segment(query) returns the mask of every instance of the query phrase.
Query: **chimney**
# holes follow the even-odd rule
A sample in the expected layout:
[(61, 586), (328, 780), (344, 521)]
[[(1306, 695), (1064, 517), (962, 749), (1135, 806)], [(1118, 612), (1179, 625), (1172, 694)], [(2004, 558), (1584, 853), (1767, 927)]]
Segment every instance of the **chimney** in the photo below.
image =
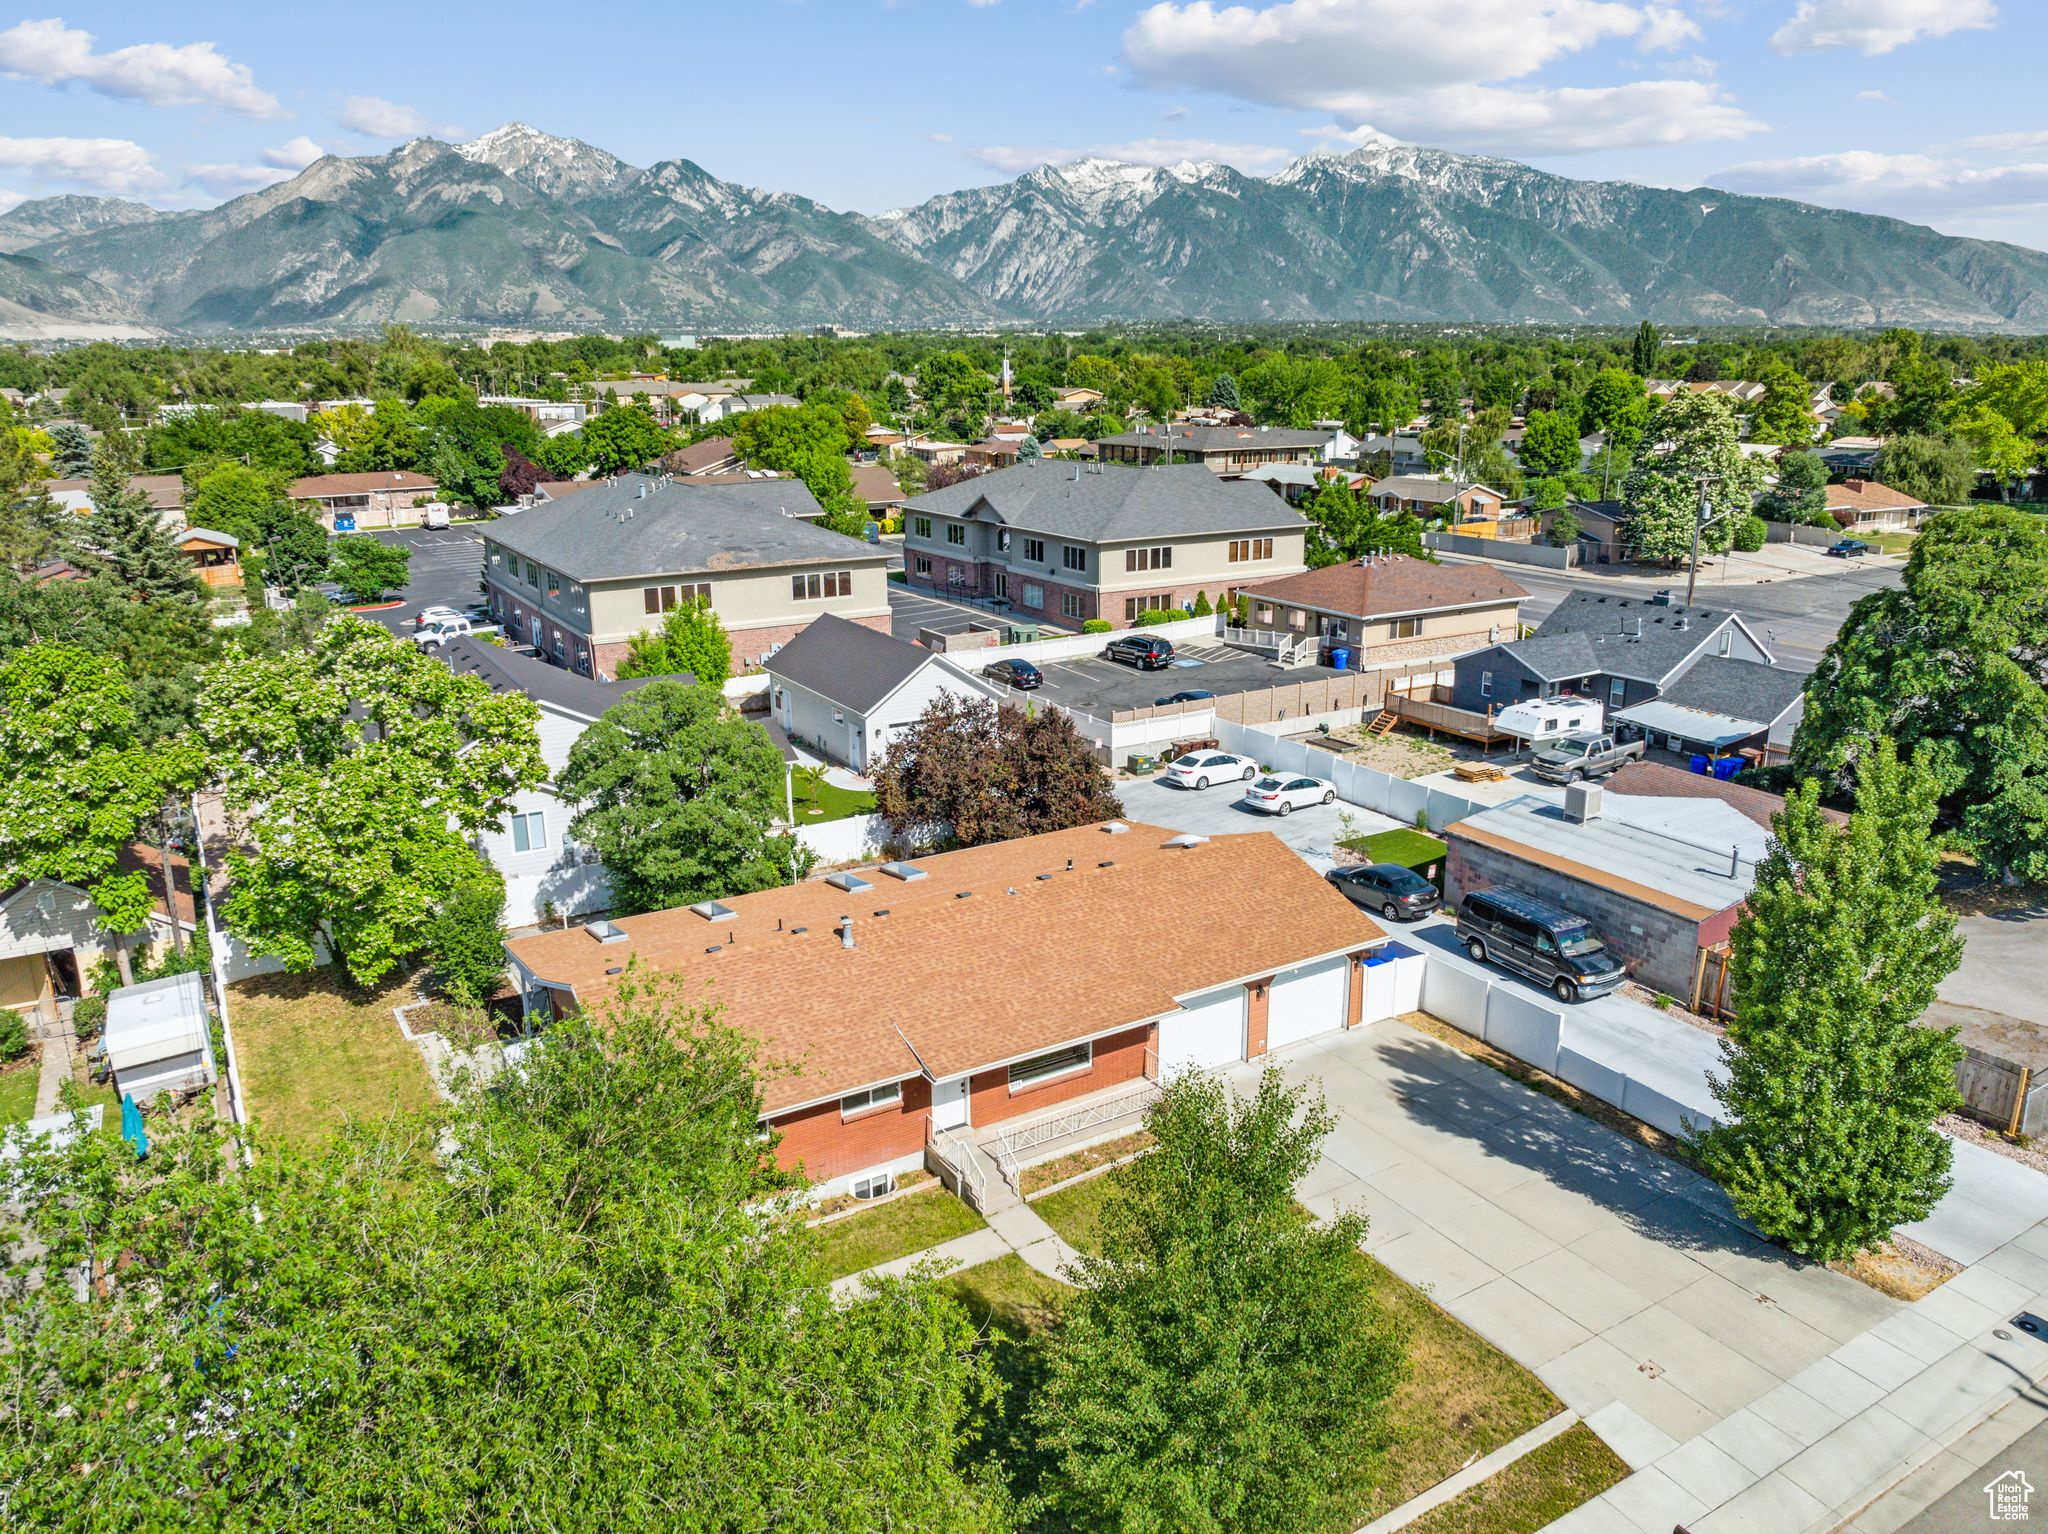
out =
[(855, 948), (854, 924), (850, 915), (843, 915), (840, 921), (839, 932), (842, 948), (847, 951)]
[(1852, 493), (1861, 493), (1865, 490), (1867, 482), (1861, 478), (1851, 478), (1844, 481), (1844, 487)]
[(1577, 824), (1583, 824), (1602, 817), (1602, 790), (1598, 785), (1580, 783), (1568, 785), (1565, 792), (1564, 811), (1566, 819)]

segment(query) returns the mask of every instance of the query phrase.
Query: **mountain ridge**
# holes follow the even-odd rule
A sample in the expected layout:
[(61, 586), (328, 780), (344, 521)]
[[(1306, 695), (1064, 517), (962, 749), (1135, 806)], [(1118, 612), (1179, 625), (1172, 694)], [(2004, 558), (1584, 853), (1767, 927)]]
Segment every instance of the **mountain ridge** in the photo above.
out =
[(440, 328), (775, 329), (836, 323), (859, 329), (1202, 320), (1219, 322), (1720, 323), (2048, 330), (2048, 254), (1946, 235), (1898, 220), (1722, 191), (1576, 180), (1509, 161), (1374, 138), (1342, 154), (1319, 150), (1260, 177), (1208, 160), (1156, 168), (1091, 157), (869, 216), (836, 210), (796, 194), (739, 186), (680, 156), (639, 168), (596, 146), (511, 122), (462, 145), (417, 138), (379, 155), (323, 158), (292, 177), (202, 211), (167, 212), (113, 199), (47, 198), (0, 213), (0, 252), (38, 262), (9, 279), (39, 304), (37, 323), (138, 324), (202, 335), (257, 330), (367, 330), (395, 321)]

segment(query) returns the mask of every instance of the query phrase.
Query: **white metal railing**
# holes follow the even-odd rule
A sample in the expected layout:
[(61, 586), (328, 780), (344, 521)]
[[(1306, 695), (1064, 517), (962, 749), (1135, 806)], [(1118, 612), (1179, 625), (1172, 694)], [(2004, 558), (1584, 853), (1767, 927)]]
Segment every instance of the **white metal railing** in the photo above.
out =
[(1313, 658), (1319, 648), (1319, 637), (1312, 634), (1225, 626), (1221, 637), (1225, 643), (1240, 648), (1272, 653), (1278, 663), (1284, 666), (1300, 665)]
[[(1055, 1141), (1139, 1112), (1161, 1092), (1156, 1080), (1149, 1075), (1133, 1083), (1127, 1090), (1077, 1107), (1000, 1136), (989, 1147), (1006, 1179), (1021, 1191), (1021, 1155)], [(1147, 1049), (1147, 1070), (1156, 1071), (1156, 1057)]]
[(978, 1213), (986, 1208), (986, 1184), (973, 1146), (951, 1129), (933, 1130), (928, 1126), (928, 1143), (939, 1160), (954, 1172), (960, 1183), (963, 1199)]

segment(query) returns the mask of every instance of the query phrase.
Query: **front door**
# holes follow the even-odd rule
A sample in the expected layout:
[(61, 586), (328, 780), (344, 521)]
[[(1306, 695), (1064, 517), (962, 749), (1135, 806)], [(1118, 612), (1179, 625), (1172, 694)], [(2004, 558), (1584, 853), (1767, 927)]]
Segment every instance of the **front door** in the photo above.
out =
[(1008, 577), (1005, 571), (998, 570), (992, 573), (991, 584), (991, 594), (994, 598), (1005, 600), (1009, 597), (1008, 582)]
[(967, 1127), (970, 1121), (968, 1078), (962, 1077), (955, 1080), (934, 1084), (931, 1120), (935, 1132)]

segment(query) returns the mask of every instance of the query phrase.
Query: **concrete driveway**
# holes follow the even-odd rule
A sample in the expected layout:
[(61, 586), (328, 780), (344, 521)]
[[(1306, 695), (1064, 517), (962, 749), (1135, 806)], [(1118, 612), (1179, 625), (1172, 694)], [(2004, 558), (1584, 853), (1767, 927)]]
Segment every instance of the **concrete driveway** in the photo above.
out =
[(1333, 849), (1338, 836), (1345, 834), (1342, 816), (1348, 814), (1358, 834), (1393, 828), (1397, 823), (1380, 814), (1339, 800), (1333, 805), (1301, 808), (1282, 818), (1247, 809), (1239, 802), (1243, 785), (1237, 782), (1200, 791), (1174, 786), (1159, 778), (1121, 781), (1113, 785), (1129, 817), (1140, 822), (1205, 836), (1214, 836), (1264, 831), (1273, 833), (1320, 871), (1335, 865)]

